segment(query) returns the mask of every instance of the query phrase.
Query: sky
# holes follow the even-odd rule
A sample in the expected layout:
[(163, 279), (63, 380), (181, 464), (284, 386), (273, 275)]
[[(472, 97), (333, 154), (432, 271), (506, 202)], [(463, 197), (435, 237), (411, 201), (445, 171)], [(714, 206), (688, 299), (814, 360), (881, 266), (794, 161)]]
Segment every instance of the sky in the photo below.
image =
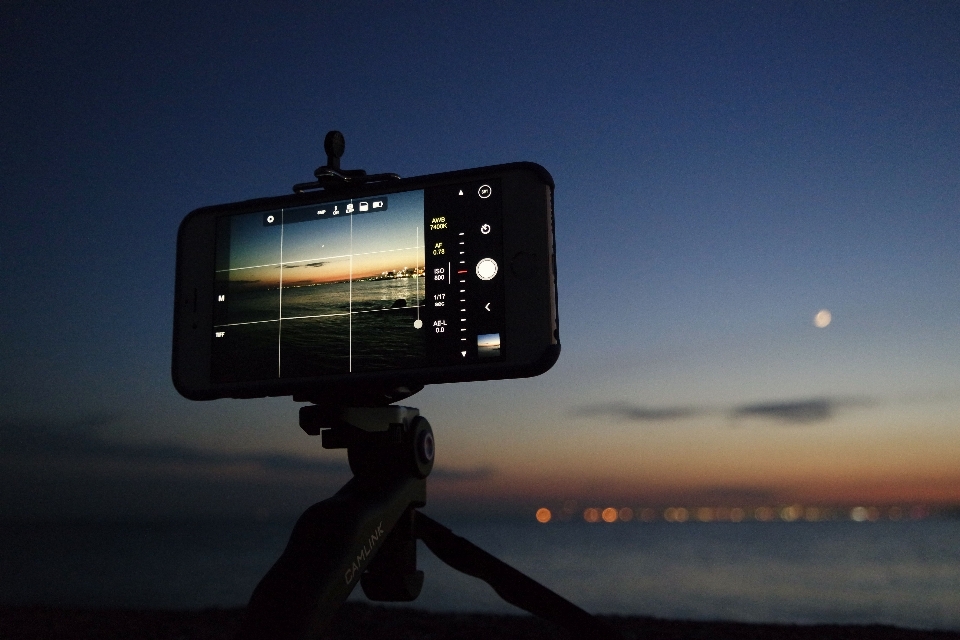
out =
[[(201, 206), (288, 193), (323, 163), (322, 137), (333, 128), (346, 134), (343, 167), (411, 176), (524, 160), (540, 163), (554, 175), (561, 355), (553, 369), (538, 378), (431, 386), (406, 401), (430, 420), (437, 436), (437, 466), (430, 480), (427, 512), (491, 517), (574, 501), (582, 506), (817, 504), (960, 504), (960, 4), (927, 2), (416, 3), (413, 7), (366, 2), (80, 3), (6, 2), (0, 9), (0, 379), (0, 513), (4, 519), (109, 518), (292, 517), (349, 479), (343, 451), (327, 451), (297, 427), (297, 404), (288, 398), (192, 402), (177, 395), (170, 378), (176, 228), (184, 215)], [(817, 328), (813, 318), (826, 308), (832, 322)]]

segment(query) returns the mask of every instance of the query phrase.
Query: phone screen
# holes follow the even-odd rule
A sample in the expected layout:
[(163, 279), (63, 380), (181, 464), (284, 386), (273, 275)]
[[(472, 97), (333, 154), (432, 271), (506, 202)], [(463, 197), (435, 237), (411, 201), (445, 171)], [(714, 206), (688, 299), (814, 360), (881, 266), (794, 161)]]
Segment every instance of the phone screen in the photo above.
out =
[(486, 180), (271, 210), (220, 216), (216, 224), (216, 265), (211, 374), (213, 382), (239, 382), (412, 369), (503, 360), (504, 288), (501, 190), (499, 180)]

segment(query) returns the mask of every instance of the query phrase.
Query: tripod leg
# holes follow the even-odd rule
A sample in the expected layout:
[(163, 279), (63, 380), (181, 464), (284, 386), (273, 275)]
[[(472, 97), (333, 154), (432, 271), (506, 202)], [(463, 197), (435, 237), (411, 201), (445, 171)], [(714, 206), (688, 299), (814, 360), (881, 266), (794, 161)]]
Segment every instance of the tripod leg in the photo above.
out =
[(485, 581), (506, 601), (537, 616), (556, 623), (575, 633), (577, 638), (622, 639), (621, 634), (602, 621), (463, 538), (456, 535), (449, 529), (421, 513), (416, 511), (416, 534), (439, 559), (457, 570)]
[(425, 483), (422, 479), (398, 478), (383, 482), (367, 482), (353, 478), (334, 496), (310, 507), (296, 523), (285, 551), (255, 589), (248, 606), (247, 617), (239, 637), (243, 640), (304, 640), (318, 637), (331, 618), (356, 585), (394, 527), (411, 505), (422, 506), (425, 501)]
[(407, 602), (415, 600), (420, 593), (424, 579), (424, 572), (417, 570), (417, 542), (414, 534), (415, 510), (411, 506), (394, 527), (373, 560), (362, 575), (360, 583), (365, 595), (372, 601), (387, 602)]

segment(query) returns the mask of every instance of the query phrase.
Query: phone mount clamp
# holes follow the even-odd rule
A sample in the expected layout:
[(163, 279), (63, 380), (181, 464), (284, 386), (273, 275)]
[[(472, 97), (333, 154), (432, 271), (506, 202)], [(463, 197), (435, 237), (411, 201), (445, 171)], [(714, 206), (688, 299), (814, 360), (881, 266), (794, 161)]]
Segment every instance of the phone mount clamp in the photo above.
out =
[(340, 160), (345, 150), (345, 138), (341, 132), (334, 130), (327, 133), (324, 140), (324, 147), (327, 157), (327, 163), (317, 168), (314, 173), (316, 180), (312, 182), (298, 183), (293, 186), (294, 193), (301, 193), (312, 190), (321, 189), (332, 191), (350, 186), (384, 181), (399, 180), (400, 176), (395, 173), (385, 173), (369, 175), (363, 169), (349, 170), (341, 169)]
[[(391, 404), (422, 390), (422, 383), (370, 388), (345, 388), (305, 391), (294, 395), (294, 401), (314, 403), (299, 409), (300, 427), (310, 435), (320, 435), (323, 449), (346, 449), (353, 477), (333, 496), (308, 508), (297, 521), (284, 552), (253, 591), (239, 637), (243, 640), (302, 640), (318, 638), (358, 583), (371, 601), (406, 602), (417, 599), (425, 577), (415, 563), (418, 538), (441, 560), (456, 570), (486, 581), (505, 601), (570, 630), (578, 638), (622, 638), (620, 632), (416, 510), (426, 505), (426, 480), (434, 464), (435, 441), (431, 426), (418, 409)], [(340, 131), (329, 131), (324, 142), (328, 163), (315, 171), (316, 181), (294, 185), (296, 194), (315, 189), (338, 190), (356, 184), (400, 179), (396, 173), (368, 175), (362, 170), (341, 170), (340, 161), (346, 144)]]

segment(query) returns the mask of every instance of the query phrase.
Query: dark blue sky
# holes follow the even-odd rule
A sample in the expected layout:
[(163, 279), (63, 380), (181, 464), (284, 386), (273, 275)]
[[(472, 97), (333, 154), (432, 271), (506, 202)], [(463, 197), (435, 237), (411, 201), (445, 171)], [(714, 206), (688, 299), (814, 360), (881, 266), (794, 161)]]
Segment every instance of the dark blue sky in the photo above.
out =
[[(342, 480), (342, 465), (296, 429), (296, 406), (288, 400), (189, 402), (178, 397), (169, 380), (175, 233), (182, 216), (199, 206), (287, 192), (323, 162), (322, 135), (335, 127), (346, 134), (345, 167), (414, 175), (520, 160), (538, 161), (555, 176), (562, 352), (557, 368), (537, 380), (436, 387), (412, 399), (439, 429), (441, 499), (656, 499), (660, 496), (712, 495), (711, 490), (766, 491), (772, 500), (958, 500), (960, 457), (960, 264), (960, 8), (951, 3), (643, 3), (620, 10), (569, 3), (480, 4), (420, 3), (410, 9), (366, 3), (115, 3), (90, 8), (8, 2), (0, 13), (0, 262), (0, 411), (3, 472), (37, 479), (0, 496), (25, 514), (69, 502), (79, 512), (136, 511), (149, 494), (163, 514), (188, 508), (172, 488), (183, 482), (214, 502), (253, 486), (303, 491), (312, 482), (263, 456), (331, 466), (330, 487)], [(815, 399), (830, 409), (816, 421), (783, 431), (783, 413), (738, 413), (738, 409)], [(119, 482), (141, 488), (106, 500), (90, 496)], [(271, 502), (255, 496), (229, 507), (245, 514)], [(830, 327), (814, 329), (811, 318), (823, 307), (834, 313)], [(848, 488), (829, 496), (817, 482)]]

